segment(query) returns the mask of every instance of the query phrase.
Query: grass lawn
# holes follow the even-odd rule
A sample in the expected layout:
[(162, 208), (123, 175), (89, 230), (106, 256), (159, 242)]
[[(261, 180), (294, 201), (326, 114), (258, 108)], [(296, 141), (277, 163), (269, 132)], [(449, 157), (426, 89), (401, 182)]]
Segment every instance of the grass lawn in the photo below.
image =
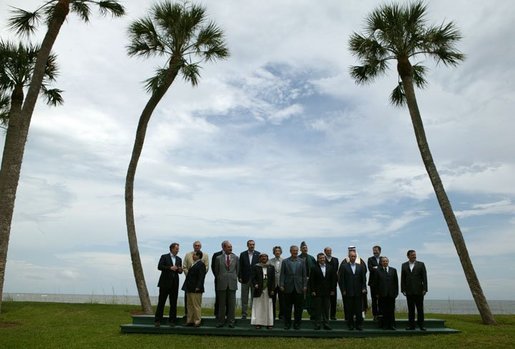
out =
[[(471, 349), (478, 348), (515, 348), (515, 315), (497, 315), (498, 326), (485, 326), (480, 323), (480, 317), (476, 315), (427, 314), (427, 318), (436, 318), (445, 319), (447, 327), (461, 330), (459, 334), (432, 335), (409, 337), (343, 339), (275, 338), (222, 337), (170, 335), (121, 334), (119, 324), (131, 323), (131, 313), (138, 312), (140, 307), (133, 305), (77, 304), (3, 301), (0, 317), (0, 349), (21, 348), (27, 349), (40, 348), (153, 348), (196, 348), (230, 348), (245, 349), (256, 348), (267, 349), (276, 348), (287, 349), (328, 348), (343, 347), (364, 349), (369, 348), (463, 348)], [(399, 314), (397, 318), (405, 318), (407, 314)]]

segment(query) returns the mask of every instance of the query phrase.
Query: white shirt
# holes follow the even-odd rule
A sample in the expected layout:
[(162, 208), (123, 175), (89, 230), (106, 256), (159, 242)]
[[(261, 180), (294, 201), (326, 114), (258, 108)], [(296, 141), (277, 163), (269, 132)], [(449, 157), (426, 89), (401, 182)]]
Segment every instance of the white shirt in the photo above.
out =
[(410, 261), (409, 265), (410, 271), (412, 271), (416, 262), (416, 261), (412, 263)]
[(326, 276), (326, 266), (324, 263), (323, 265), (319, 265), (321, 270), (324, 277)]

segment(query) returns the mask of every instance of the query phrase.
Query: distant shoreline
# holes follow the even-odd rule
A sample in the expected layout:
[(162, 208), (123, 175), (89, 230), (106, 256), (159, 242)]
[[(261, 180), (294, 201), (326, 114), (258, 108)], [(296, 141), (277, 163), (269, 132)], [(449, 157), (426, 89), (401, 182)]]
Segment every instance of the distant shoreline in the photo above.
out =
[[(4, 292), (3, 297), (3, 301), (21, 301), (44, 302), (67, 303), (117, 304), (140, 305), (139, 297), (134, 295), (124, 295), (70, 294), (14, 293)], [(450, 299), (444, 300), (439, 300), (425, 299), (425, 312), (430, 313), (455, 314), (478, 314), (478, 311), (473, 300), (454, 300)], [(515, 314), (515, 300), (488, 300), (489, 304), (494, 314)], [(402, 297), (397, 299), (396, 311), (400, 312), (407, 312), (406, 300)], [(214, 303), (214, 297), (203, 297), (203, 307), (212, 307)], [(152, 305), (157, 304), (157, 296), (150, 296)], [(183, 306), (183, 298), (181, 294), (178, 299), (179, 305)], [(341, 300), (339, 300), (339, 305), (341, 308)]]

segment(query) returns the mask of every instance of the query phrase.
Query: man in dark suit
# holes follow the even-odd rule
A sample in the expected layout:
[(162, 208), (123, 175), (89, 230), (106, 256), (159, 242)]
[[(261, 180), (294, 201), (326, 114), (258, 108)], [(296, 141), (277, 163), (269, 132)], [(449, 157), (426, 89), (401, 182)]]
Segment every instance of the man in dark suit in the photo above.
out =
[(305, 261), (298, 256), (299, 250), (298, 246), (292, 245), (290, 248), (290, 257), (283, 260), (281, 268), (280, 279), (280, 290), (284, 293), (285, 305), (284, 323), (285, 325), (284, 329), (287, 330), (291, 328), (291, 323), (292, 307), (294, 307), (294, 329), (300, 329), (303, 307), (304, 297), (307, 290), (307, 274)]
[(380, 261), (381, 247), (377, 245), (373, 247), (373, 255), (368, 258), (367, 264), (369, 272), (369, 280), (368, 284), (370, 288), (370, 292), (372, 307), (372, 312), (374, 321), (377, 321), (379, 316), (381, 315), (381, 311), (378, 306), (378, 300), (377, 289), (374, 284), (376, 279), (375, 274), (376, 271), (380, 265)]
[(182, 272), (182, 261), (180, 257), (178, 257), (179, 247), (179, 243), (172, 243), (169, 248), (171, 253), (163, 254), (161, 257), (158, 264), (158, 268), (161, 272), (158, 284), (159, 290), (159, 294), (158, 303), (155, 315), (155, 326), (159, 327), (163, 317), (164, 308), (167, 300), (169, 298), (170, 307), (169, 316), (169, 322), (170, 326), (175, 326), (176, 322), (177, 308), (177, 302), (179, 286), (179, 276)]
[(224, 253), (223, 247), (226, 242), (229, 242), (224, 240), (221, 244), (222, 250), (219, 251), (214, 253), (212, 257), (211, 264), (211, 269), (214, 276), (215, 296), (214, 311), (214, 315), (217, 319), (218, 317), (219, 301), (216, 292), (217, 286), (217, 282), (215, 270), (215, 263), (217, 258)]
[(217, 322), (218, 321), (217, 327), (223, 327), (226, 322), (230, 328), (234, 328), (235, 322), (236, 293), (238, 286), (238, 282), (237, 278), (239, 265), (238, 258), (232, 251), (232, 245), (229, 241), (225, 241), (223, 248), (225, 252), (216, 258), (215, 263), (216, 292), (219, 303)]
[(242, 252), (239, 257), (238, 281), (241, 283), (241, 297), (242, 315), (242, 319), (246, 319), (247, 315), (247, 310), (249, 306), (249, 294), (251, 299), (250, 303), (250, 307), (252, 307), (252, 294), (250, 294), (249, 290), (252, 290), (251, 277), (252, 271), (252, 267), (259, 262), (259, 258), (260, 252), (255, 250), (255, 244), (254, 240), (247, 240), (247, 250)]
[(409, 326), (405, 329), (410, 330), (415, 330), (415, 307), (417, 314), (417, 324), (422, 331), (426, 330), (424, 323), (424, 312), (423, 305), (424, 297), (428, 290), (427, 275), (425, 264), (416, 260), (416, 250), (409, 250), (407, 253), (408, 261), (402, 264), (401, 277), (401, 292), (407, 297)]
[(201, 313), (202, 293), (204, 293), (204, 283), (206, 272), (206, 266), (203, 261), (203, 253), (199, 250), (194, 250), (191, 256), (193, 261), (186, 276), (182, 289), (187, 294), (185, 308), (188, 308), (186, 323), (189, 326), (199, 327), (201, 322)]
[(311, 268), (309, 281), (308, 284), (312, 299), (312, 307), (315, 323), (314, 330), (320, 330), (321, 326), (327, 330), (332, 330), (328, 322), (329, 318), (330, 302), (330, 297), (336, 293), (336, 273), (331, 264), (326, 263), (324, 252), (317, 255), (317, 264)]
[[(333, 270), (335, 274), (336, 275), (339, 266), (339, 262), (337, 258), (332, 256), (332, 248), (327, 246), (324, 250), (326, 264), (331, 265)], [(336, 320), (337, 297), (337, 292), (334, 292), (334, 294), (330, 295), (330, 319), (332, 320)]]
[(389, 259), (383, 256), (381, 259), (381, 266), (374, 271), (374, 284), (378, 297), (379, 304), (382, 314), (382, 328), (388, 330), (395, 330), (395, 300), (399, 293), (398, 278), (397, 272), (395, 268), (389, 267)]
[(357, 255), (355, 250), (350, 250), (348, 254), (348, 262), (342, 261), (338, 274), (338, 282), (342, 295), (346, 309), (345, 316), (349, 330), (354, 330), (354, 328), (360, 331), (362, 330), (363, 316), (363, 295), (366, 295), (366, 266), (356, 262)]

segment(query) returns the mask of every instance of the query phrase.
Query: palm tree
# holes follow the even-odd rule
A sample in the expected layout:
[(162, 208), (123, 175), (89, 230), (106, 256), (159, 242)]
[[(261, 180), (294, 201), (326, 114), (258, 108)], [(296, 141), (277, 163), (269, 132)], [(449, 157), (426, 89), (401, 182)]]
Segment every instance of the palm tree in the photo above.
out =
[[(44, 82), (49, 61), (51, 57), (51, 51), (61, 27), (70, 11), (77, 14), (83, 21), (88, 21), (91, 12), (90, 5), (95, 4), (103, 15), (109, 13), (116, 17), (124, 14), (124, 8), (114, 0), (46, 0), (42, 6), (32, 12), (16, 8), (13, 15), (9, 20), (9, 26), (20, 35), (29, 35), (36, 31), (39, 24), (44, 20), (48, 28), (40, 47), (37, 51), (36, 59), (33, 67), (27, 92), (22, 104), (18, 105), (18, 94), (11, 101), (11, 113), (9, 117), (16, 120), (16, 132), (12, 130), (12, 139), (6, 140), (0, 173), (0, 306), (4, 281), (8, 244), (16, 195), (27, 137), (33, 112), (41, 90), (45, 91)], [(12, 126), (9, 120), (9, 128)]]
[(391, 102), (395, 105), (401, 106), (407, 103), (420, 153), (456, 249), (472, 294), (482, 318), (484, 324), (495, 324), (495, 320), (491, 312), (470, 258), (463, 236), (429, 149), (420, 112), (417, 103), (414, 86), (422, 88), (426, 85), (425, 74), (426, 68), (418, 63), (412, 64), (409, 60), (414, 60), (416, 56), (430, 57), (447, 66), (455, 66), (466, 57), (456, 49), (455, 45), (462, 37), (453, 22), (436, 26), (426, 26), (426, 5), (418, 1), (403, 6), (395, 4), (380, 6), (367, 17), (364, 34), (352, 33), (349, 42), (351, 51), (363, 65), (351, 67), (350, 73), (357, 83), (362, 84), (370, 82), (380, 75), (386, 72), (390, 60), (396, 61), (399, 80), (391, 95)]
[[(10, 222), (12, 218), (16, 188), (15, 180), (19, 179), (19, 171), (12, 165), (16, 160), (16, 151), (19, 147), (20, 133), (24, 131), (20, 128), (20, 114), (24, 99), (24, 90), (30, 83), (35, 66), (39, 47), (32, 45), (25, 46), (21, 43), (17, 46), (12, 43), (0, 41), (0, 121), (6, 133), (0, 172), (0, 216), (2, 220), (2, 228), (4, 228), (4, 223)], [(63, 103), (60, 89), (48, 89), (48, 83), (55, 80), (58, 72), (55, 55), (51, 54), (47, 61), (42, 83), (41, 94), (46, 97), (47, 103), (55, 106)], [(3, 293), (3, 284), (5, 273), (9, 234), (10, 230), (2, 229), (0, 239), (0, 311), (1, 309), (1, 297)]]
[(146, 89), (151, 95), (140, 116), (131, 158), (127, 172), (125, 190), (126, 220), (128, 238), (133, 270), (142, 307), (145, 313), (151, 314), (152, 310), (145, 281), (138, 248), (134, 216), (133, 202), (134, 180), (137, 166), (143, 147), (147, 126), (154, 110), (176, 78), (179, 74), (194, 86), (198, 84), (200, 64), (203, 61), (213, 61), (217, 59), (224, 59), (228, 57), (229, 52), (224, 41), (223, 31), (214, 23), (206, 20), (206, 10), (201, 6), (185, 2), (180, 4), (174, 4), (166, 0), (153, 6), (150, 11), (150, 15), (132, 23), (129, 28), (130, 43), (128, 47), (128, 55), (133, 56), (163, 56), (166, 60), (164, 66), (156, 71), (154, 76), (146, 80)]

